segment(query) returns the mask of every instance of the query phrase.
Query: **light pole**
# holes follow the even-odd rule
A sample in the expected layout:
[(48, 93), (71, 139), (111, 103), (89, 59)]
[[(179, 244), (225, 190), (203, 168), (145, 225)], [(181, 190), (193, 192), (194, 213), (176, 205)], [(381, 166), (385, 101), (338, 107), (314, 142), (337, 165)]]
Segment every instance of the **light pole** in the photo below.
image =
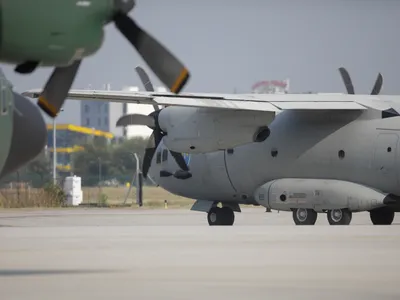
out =
[[(53, 119), (53, 184), (56, 185), (57, 175), (56, 167), (57, 165), (57, 159), (56, 142), (56, 117), (54, 118)], [(62, 109), (61, 109), (60, 112), (64, 110)]]
[(98, 179), (98, 184), (100, 188), (100, 184), (102, 179), (101, 180), (102, 175), (101, 164), (101, 157), (98, 157), (98, 163), (99, 175), (98, 173), (99, 178)]

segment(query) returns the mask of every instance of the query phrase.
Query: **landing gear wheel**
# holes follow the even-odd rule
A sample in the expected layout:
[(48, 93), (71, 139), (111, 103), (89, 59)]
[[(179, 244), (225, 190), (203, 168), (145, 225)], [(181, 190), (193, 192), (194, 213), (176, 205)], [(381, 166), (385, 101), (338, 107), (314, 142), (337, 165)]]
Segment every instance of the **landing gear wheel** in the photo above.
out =
[(376, 225), (391, 225), (393, 221), (395, 216), (395, 212), (389, 208), (385, 207), (380, 208), (376, 209), (370, 211), (370, 218), (373, 224)]
[(327, 213), (327, 218), (330, 225), (349, 225), (352, 219), (352, 212), (347, 209), (332, 209), (334, 210), (329, 210)]
[(221, 209), (221, 213), (223, 217), (223, 221), (221, 225), (223, 225), (230, 226), (234, 224), (235, 216), (233, 210), (229, 207), (222, 207)]
[(219, 212), (220, 208), (216, 207), (212, 207), (208, 213), (207, 218), (208, 222), (210, 226), (221, 225), (219, 224), (220, 222), (221, 214)]
[(208, 222), (210, 226), (226, 225), (228, 226), (233, 225), (235, 217), (232, 209), (228, 207), (221, 207), (223, 208), (216, 207), (212, 207), (208, 213), (207, 218)]
[(312, 209), (298, 208), (293, 210), (293, 219), (296, 225), (314, 225), (316, 222), (318, 214)]

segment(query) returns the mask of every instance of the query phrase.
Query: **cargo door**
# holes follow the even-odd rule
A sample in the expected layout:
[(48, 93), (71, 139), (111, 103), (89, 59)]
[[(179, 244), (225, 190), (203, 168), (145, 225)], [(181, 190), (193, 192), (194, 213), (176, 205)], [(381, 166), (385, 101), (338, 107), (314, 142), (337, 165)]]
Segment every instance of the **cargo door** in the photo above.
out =
[(382, 190), (391, 190), (398, 185), (398, 175), (396, 162), (397, 160), (398, 142), (399, 138), (397, 133), (380, 133), (377, 138), (375, 145), (375, 148), (373, 160), (373, 167), (375, 171), (377, 178), (377, 182), (379, 186)]

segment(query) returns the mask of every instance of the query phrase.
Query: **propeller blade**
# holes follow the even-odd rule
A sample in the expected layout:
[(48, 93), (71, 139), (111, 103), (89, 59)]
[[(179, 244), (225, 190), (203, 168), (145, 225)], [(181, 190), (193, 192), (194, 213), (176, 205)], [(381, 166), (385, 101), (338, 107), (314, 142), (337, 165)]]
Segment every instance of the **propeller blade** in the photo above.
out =
[(124, 127), (130, 125), (142, 125), (147, 126), (152, 129), (156, 128), (155, 127), (155, 121), (153, 117), (145, 115), (137, 114), (129, 114), (123, 116), (119, 118), (116, 124), (116, 126), (120, 127)]
[(156, 40), (141, 28), (130, 18), (125, 14), (121, 12), (116, 12), (113, 18), (115, 24), (118, 29), (125, 37), (137, 50), (152, 70), (163, 83), (174, 93), (179, 93), (187, 82), (190, 76), (188, 71), (183, 64)]
[(139, 77), (141, 81), (144, 86), (146, 91), (154, 91), (154, 88), (147, 73), (146, 73), (144, 69), (139, 66), (138, 65), (135, 69), (138, 74)]
[(372, 90), (371, 95), (377, 95), (379, 94), (383, 84), (383, 78), (381, 74), (382, 73), (379, 73), (375, 82), (375, 84)]
[(38, 100), (38, 106), (52, 118), (56, 117), (62, 107), (75, 78), (81, 64), (81, 60), (77, 60), (72, 64), (68, 66), (64, 67), (56, 67), (51, 76), (47, 82)]
[[(144, 70), (144, 69), (139, 66), (138, 65), (135, 69), (138, 74), (141, 81), (144, 86), (146, 91), (153, 92), (154, 90), (154, 88), (147, 73)], [(158, 105), (156, 104), (153, 105), (154, 110), (158, 110), (160, 109)]]
[(339, 71), (341, 75), (341, 76), (346, 88), (348, 94), (355, 94), (354, 87), (353, 85), (349, 74), (345, 68), (341, 67), (340, 69), (339, 67)]
[(147, 178), (147, 174), (149, 170), (151, 163), (153, 157), (157, 147), (156, 146), (154, 132), (153, 132), (149, 138), (148, 144), (145, 150), (142, 168), (143, 177), (146, 178)]
[(169, 150), (169, 151), (174, 158), (180, 168), (185, 171), (189, 171), (189, 169), (184, 159), (182, 154), (171, 150)]

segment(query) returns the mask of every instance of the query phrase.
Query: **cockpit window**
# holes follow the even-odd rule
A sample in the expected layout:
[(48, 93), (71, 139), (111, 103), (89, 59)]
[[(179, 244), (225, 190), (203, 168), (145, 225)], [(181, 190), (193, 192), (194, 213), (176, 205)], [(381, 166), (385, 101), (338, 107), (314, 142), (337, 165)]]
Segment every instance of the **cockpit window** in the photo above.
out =
[(156, 163), (159, 164), (161, 163), (161, 151), (158, 151), (156, 157)]
[(162, 159), (163, 163), (165, 161), (167, 161), (168, 157), (168, 150), (166, 149), (164, 149), (162, 153)]

